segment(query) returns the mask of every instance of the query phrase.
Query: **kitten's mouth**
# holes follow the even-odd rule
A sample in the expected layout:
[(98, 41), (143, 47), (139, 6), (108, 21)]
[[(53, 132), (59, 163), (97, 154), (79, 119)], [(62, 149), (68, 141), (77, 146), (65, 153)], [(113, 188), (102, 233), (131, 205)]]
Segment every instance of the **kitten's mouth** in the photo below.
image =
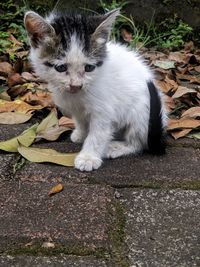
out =
[(69, 92), (72, 94), (75, 94), (81, 91), (82, 86), (70, 86)]

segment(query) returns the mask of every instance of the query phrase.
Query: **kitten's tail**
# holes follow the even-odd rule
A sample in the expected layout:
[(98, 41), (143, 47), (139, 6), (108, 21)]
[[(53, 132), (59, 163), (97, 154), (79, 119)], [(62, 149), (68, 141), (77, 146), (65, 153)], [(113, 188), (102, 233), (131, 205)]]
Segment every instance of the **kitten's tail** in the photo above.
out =
[(160, 99), (159, 93), (157, 89), (152, 81), (148, 81), (147, 83), (150, 95), (150, 114), (149, 121), (148, 142), (148, 149), (149, 153), (157, 155), (160, 155), (165, 153), (165, 133), (163, 119), (164, 114), (163, 114), (161, 98)]

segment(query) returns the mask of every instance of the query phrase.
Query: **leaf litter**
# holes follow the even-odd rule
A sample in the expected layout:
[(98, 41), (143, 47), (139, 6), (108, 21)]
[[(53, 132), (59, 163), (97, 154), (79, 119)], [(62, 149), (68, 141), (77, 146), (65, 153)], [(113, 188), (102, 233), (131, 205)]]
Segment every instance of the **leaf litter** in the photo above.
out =
[[(61, 134), (74, 128), (74, 122), (69, 118), (63, 117), (58, 119), (55, 111), (50, 92), (47, 89), (47, 84), (37, 77), (32, 70), (27, 58), (28, 52), (24, 49), (23, 44), (13, 37), (12, 33), (9, 34), (10, 41), (14, 44), (12, 51), (6, 51), (6, 53), (15, 53), (15, 60), (11, 61), (6, 55), (0, 58), (0, 123), (5, 124), (14, 124), (23, 123), (29, 120), (39, 112), (51, 111), (48, 117), (33, 129), (30, 128), (17, 137), (11, 139), (4, 142), (0, 142), (0, 149), (11, 152), (21, 152), (27, 159), (37, 162), (51, 162), (65, 166), (69, 165), (73, 166), (74, 158), (76, 154), (64, 154), (53, 150), (36, 148), (30, 148), (31, 145), (39, 140), (44, 139), (51, 141), (57, 140)], [(140, 52), (152, 68), (155, 74), (155, 82), (164, 94), (166, 109), (169, 114), (169, 122), (168, 133), (176, 139), (186, 136), (199, 139), (200, 131), (200, 59), (200, 50), (195, 50), (192, 41), (185, 45), (184, 49), (177, 51), (154, 51), (151, 49), (143, 48)], [(126, 39), (127, 42), (131, 42), (133, 36), (126, 32), (122, 32), (122, 36)], [(65, 162), (67, 158), (70, 162)]]

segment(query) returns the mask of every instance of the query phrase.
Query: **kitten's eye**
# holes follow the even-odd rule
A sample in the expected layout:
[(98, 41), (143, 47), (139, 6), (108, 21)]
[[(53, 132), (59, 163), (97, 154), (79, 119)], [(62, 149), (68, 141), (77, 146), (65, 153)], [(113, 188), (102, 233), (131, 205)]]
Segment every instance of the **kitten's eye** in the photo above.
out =
[(85, 72), (92, 72), (95, 68), (97, 66), (88, 64), (86, 65), (85, 66)]
[(61, 65), (57, 65), (55, 66), (55, 70), (59, 72), (66, 72), (67, 70), (67, 64), (63, 64)]

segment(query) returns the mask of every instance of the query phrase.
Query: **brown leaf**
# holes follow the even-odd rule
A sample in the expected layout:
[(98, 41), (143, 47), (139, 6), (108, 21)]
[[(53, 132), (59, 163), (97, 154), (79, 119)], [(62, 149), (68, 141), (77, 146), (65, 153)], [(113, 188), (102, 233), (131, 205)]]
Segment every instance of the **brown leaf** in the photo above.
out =
[(181, 86), (179, 86), (175, 93), (172, 97), (173, 99), (182, 97), (184, 95), (191, 93), (197, 93), (197, 91), (193, 89)]
[(169, 78), (168, 75), (165, 77), (165, 82), (171, 86), (172, 86), (173, 91), (175, 91), (178, 87), (178, 83), (175, 81)]
[(54, 107), (53, 100), (52, 102), (51, 94), (47, 92), (37, 91), (35, 93), (31, 92), (27, 92), (24, 96), (23, 95), (20, 99), (27, 103), (31, 104), (32, 105), (40, 105), (44, 107)]
[(22, 78), (29, 82), (41, 82), (41, 79), (40, 79), (29, 72), (22, 72), (21, 77), (22, 75)]
[(177, 78), (180, 80), (184, 80), (192, 82), (190, 83), (195, 83), (200, 84), (200, 78), (197, 77), (193, 75), (190, 75), (177, 73)]
[(8, 77), (12, 72), (13, 74), (13, 69), (12, 65), (7, 62), (0, 62), (0, 75)]
[(13, 86), (7, 90), (8, 95), (13, 99), (21, 95), (24, 95), (27, 91), (28, 90), (24, 85), (24, 84), (22, 85), (17, 85)]
[(184, 118), (182, 118), (178, 120), (170, 119), (169, 118), (168, 125), (168, 129), (169, 131), (177, 129), (194, 129), (200, 126), (200, 120)]
[(185, 51), (189, 51), (189, 52), (194, 50), (194, 44), (191, 40), (190, 42), (185, 43), (184, 49)]
[(162, 81), (156, 80), (156, 85), (160, 88), (163, 93), (167, 94), (173, 87), (171, 84), (164, 81)]
[(65, 187), (61, 184), (59, 184), (55, 186), (50, 190), (48, 195), (51, 196), (62, 191), (64, 188)]
[(187, 64), (190, 58), (191, 57), (187, 54), (179, 52), (170, 52), (169, 57), (168, 56), (169, 60), (173, 60), (179, 63), (182, 63)]
[(60, 118), (59, 121), (59, 126), (62, 126), (68, 128), (74, 129), (75, 127), (73, 120), (71, 118), (65, 117), (64, 116)]
[(14, 53), (16, 54), (17, 58), (22, 58), (20, 59), (26, 58), (29, 52), (30, 51), (22, 51)]
[(19, 73), (14, 73), (8, 76), (8, 83), (9, 87), (11, 87), (18, 84), (23, 84), (24, 82), (24, 81)]
[(199, 74), (200, 72), (200, 65), (195, 67), (194, 66), (195, 72), (196, 70)]
[(194, 107), (190, 108), (184, 112), (183, 113), (181, 116), (182, 117), (186, 117), (193, 118), (200, 117), (200, 107)]
[(173, 139), (178, 139), (182, 137), (185, 137), (188, 133), (192, 131), (192, 129), (186, 129), (178, 131), (172, 131), (170, 134), (175, 138)]
[(125, 41), (129, 43), (131, 42), (133, 38), (132, 33), (128, 32), (124, 27), (122, 30), (121, 28), (121, 34), (124, 40)]
[(167, 96), (169, 95), (164, 95), (164, 101), (167, 112), (169, 112), (175, 108), (176, 106), (172, 97)]

